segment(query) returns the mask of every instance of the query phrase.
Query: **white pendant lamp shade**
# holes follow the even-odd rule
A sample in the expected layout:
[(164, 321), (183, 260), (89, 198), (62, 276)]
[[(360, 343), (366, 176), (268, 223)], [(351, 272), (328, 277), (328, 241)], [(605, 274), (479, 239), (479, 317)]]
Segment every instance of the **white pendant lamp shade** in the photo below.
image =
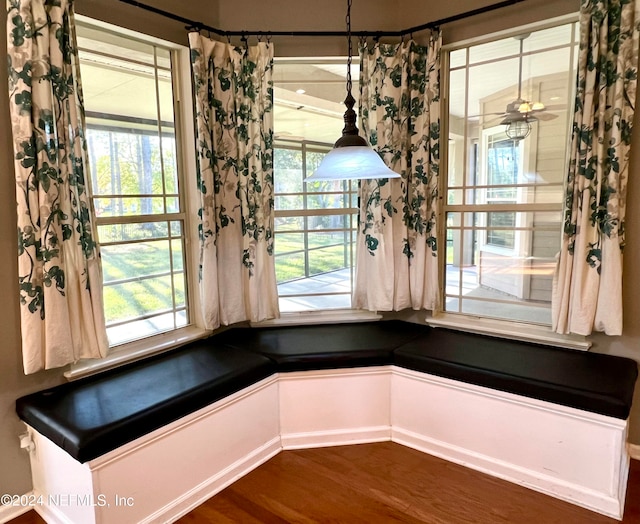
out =
[(355, 104), (351, 91), (352, 86), (351, 69), (352, 58), (350, 13), (352, 0), (347, 0), (347, 40), (348, 48), (347, 71), (347, 95), (344, 102), (347, 109), (344, 115), (344, 121), (345, 125), (342, 131), (342, 135), (336, 142), (333, 149), (325, 156), (320, 165), (304, 182), (337, 180), (375, 179), (386, 178), (397, 178), (401, 177), (386, 166), (381, 158), (374, 150), (370, 148), (366, 140), (360, 136), (356, 123), (357, 115), (353, 108)]
[(331, 180), (368, 179), (393, 178), (400, 178), (400, 175), (388, 168), (378, 154), (368, 146), (346, 146), (333, 149), (325, 156), (320, 165), (305, 181), (309, 182)]

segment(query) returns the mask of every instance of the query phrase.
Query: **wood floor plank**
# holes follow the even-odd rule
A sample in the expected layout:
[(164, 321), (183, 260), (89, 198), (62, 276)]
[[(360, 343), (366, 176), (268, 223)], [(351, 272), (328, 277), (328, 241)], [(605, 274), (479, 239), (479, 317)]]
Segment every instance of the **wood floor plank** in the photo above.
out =
[[(283, 522), (308, 523), (366, 523), (389, 522), (445, 524), (614, 524), (618, 521), (528, 489), (390, 442), (382, 443), (288, 451), (282, 452), (205, 503), (179, 522), (205, 524), (219, 522), (206, 516), (203, 510), (218, 512), (238, 522), (253, 522), (247, 518), (257, 518), (267, 524)], [(640, 524), (640, 463), (633, 461), (624, 524)]]
[(46, 524), (44, 520), (34, 510), (31, 510), (13, 519), (7, 524)]
[[(207, 501), (178, 521), (182, 524), (244, 524), (321, 523), (376, 524), (380, 523), (475, 524), (614, 524), (618, 521), (528, 489), (390, 442), (288, 451), (284, 451)], [(640, 461), (632, 461), (623, 524), (640, 524)], [(45, 522), (32, 510), (9, 524), (41, 524)]]

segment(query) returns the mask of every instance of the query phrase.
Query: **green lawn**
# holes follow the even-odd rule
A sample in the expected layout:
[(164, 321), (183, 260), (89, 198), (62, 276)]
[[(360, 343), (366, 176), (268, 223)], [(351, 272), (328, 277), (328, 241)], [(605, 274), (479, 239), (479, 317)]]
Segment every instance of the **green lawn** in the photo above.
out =
[[(106, 321), (110, 323), (170, 309), (172, 308), (171, 279), (169, 274), (171, 270), (170, 256), (173, 256), (173, 266), (176, 290), (176, 303), (181, 306), (185, 304), (184, 278), (181, 246), (180, 241), (175, 240), (172, 254), (169, 249), (169, 240), (151, 240), (147, 242), (124, 245), (104, 246), (102, 250), (102, 258), (104, 278), (104, 300)], [(344, 233), (310, 232), (309, 237), (309, 276), (316, 275), (345, 268), (344, 249)], [(277, 282), (280, 283), (305, 277), (303, 233), (278, 233), (275, 238), (276, 272)], [(117, 283), (125, 279), (138, 279), (128, 282)], [(151, 275), (163, 275), (150, 278), (143, 278)]]
[[(170, 256), (173, 255), (173, 269), (175, 278), (176, 304), (181, 305), (185, 303), (184, 281), (181, 245), (179, 241), (174, 241), (172, 254), (170, 252), (168, 239), (126, 245), (108, 246), (102, 247), (102, 261), (105, 286), (104, 291), (105, 316), (107, 323), (122, 320), (173, 308), (170, 274), (171, 270)], [(134, 278), (140, 279), (116, 284), (117, 281)], [(143, 278), (152, 275), (163, 275), (151, 278)]]
[[(344, 245), (344, 233), (325, 233), (321, 234), (309, 233), (309, 276), (320, 274), (345, 268)], [(285, 233), (276, 235), (275, 242), (275, 249), (276, 257), (275, 261), (277, 282), (281, 283), (300, 278), (305, 278), (303, 233)]]

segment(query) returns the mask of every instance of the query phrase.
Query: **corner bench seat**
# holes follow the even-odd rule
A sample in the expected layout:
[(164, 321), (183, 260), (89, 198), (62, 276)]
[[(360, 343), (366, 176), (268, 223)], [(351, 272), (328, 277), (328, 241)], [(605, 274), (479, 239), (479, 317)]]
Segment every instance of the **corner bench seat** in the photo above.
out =
[(22, 420), (51, 440), (80, 462), (88, 461), (250, 385), (276, 372), (303, 371), (394, 364), (398, 366), (622, 419), (628, 418), (638, 371), (636, 361), (621, 357), (563, 349), (421, 326), (398, 321), (369, 323), (265, 328), (235, 328), (167, 354), (25, 396), (16, 401), (17, 413)]
[(31, 428), (37, 451), (31, 455), (35, 492), (75, 492), (78, 485), (73, 479), (80, 475), (82, 490), (88, 494), (137, 492), (136, 507), (47, 508), (53, 521), (91, 523), (170, 522), (283, 449), (386, 440), (392, 440), (504, 478), (619, 519), (622, 515), (629, 459), (625, 447), (629, 413), (638, 369), (635, 361), (626, 358), (554, 348), (393, 321), (367, 323), (261, 328), (233, 328), (175, 351), (17, 399), (17, 413)]
[(57, 445), (79, 462), (86, 462), (115, 449), (216, 401), (243, 389), (275, 373), (276, 367), (272, 361), (261, 355), (218, 344), (213, 348), (212, 339), (192, 343), (176, 351), (74, 382), (68, 383), (20, 398), (16, 403), (17, 413), (21, 419)]

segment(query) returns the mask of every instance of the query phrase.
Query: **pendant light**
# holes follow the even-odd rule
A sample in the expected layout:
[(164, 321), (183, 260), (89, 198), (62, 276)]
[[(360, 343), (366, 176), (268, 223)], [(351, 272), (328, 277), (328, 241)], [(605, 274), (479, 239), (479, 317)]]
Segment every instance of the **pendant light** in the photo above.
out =
[(506, 125), (505, 133), (508, 137), (516, 142), (525, 138), (531, 133), (531, 122), (536, 121), (535, 117), (529, 114), (532, 110), (540, 110), (545, 108), (543, 104), (537, 103), (532, 105), (522, 99), (522, 95), (521, 91), (522, 85), (523, 51), (523, 42), (529, 35), (529, 33), (515, 37), (519, 40), (519, 65), (518, 88), (518, 95), (517, 100), (507, 106), (507, 117), (499, 124)]
[(352, 0), (347, 0), (347, 13), (346, 17), (348, 46), (347, 77), (346, 89), (347, 93), (344, 103), (347, 109), (344, 115), (345, 126), (342, 131), (342, 136), (335, 142), (334, 147), (323, 159), (319, 167), (314, 171), (312, 175), (306, 178), (305, 182), (332, 180), (397, 178), (401, 177), (386, 166), (380, 156), (370, 147), (365, 139), (359, 136), (356, 121), (357, 116), (353, 108), (355, 101), (351, 93), (352, 85), (351, 70), (352, 56), (351, 33), (351, 19), (350, 15)]

